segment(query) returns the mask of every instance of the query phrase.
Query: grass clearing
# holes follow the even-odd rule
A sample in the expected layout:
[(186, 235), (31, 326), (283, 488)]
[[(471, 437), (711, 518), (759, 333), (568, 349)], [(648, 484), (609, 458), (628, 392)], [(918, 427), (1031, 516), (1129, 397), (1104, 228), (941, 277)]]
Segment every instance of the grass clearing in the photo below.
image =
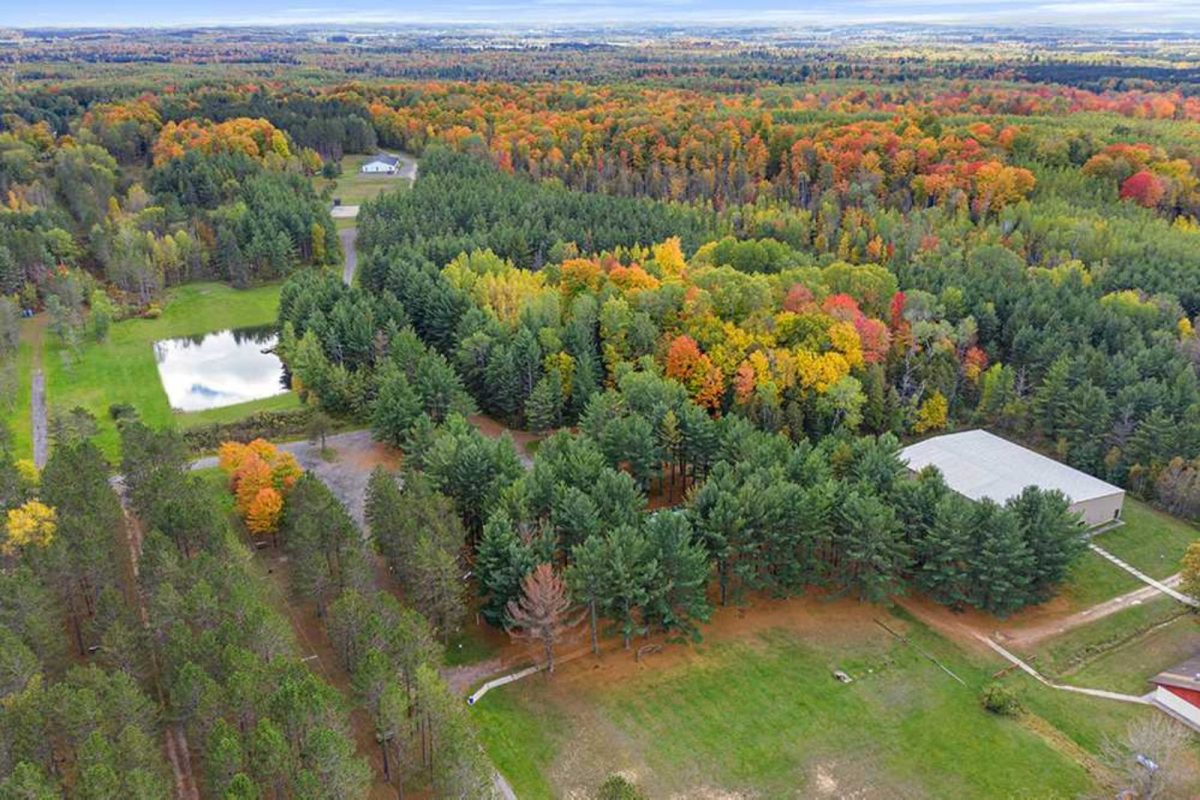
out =
[[(855, 796), (992, 798), (1014, 796), (1075, 796), (1091, 788), (1084, 769), (1018, 721), (991, 716), (980, 707), (978, 693), (997, 665), (976, 661), (947, 641), (911, 620), (890, 619), (967, 682), (963, 687), (914, 650), (870, 623), (869, 612), (852, 633), (832, 626), (825, 635), (801, 636), (792, 630), (775, 628), (738, 640), (709, 641), (683, 654), (652, 656), (646, 667), (630, 669), (631, 655), (611, 652), (593, 669), (590, 661), (577, 663), (552, 680), (534, 678), (491, 692), (475, 707), (489, 752), (522, 798), (559, 797), (591, 791), (612, 771), (629, 772), (650, 796), (716, 796), (720, 792), (762, 796)], [(835, 667), (847, 671), (855, 681), (844, 686), (830, 676)]]
[[(1123, 511), (1124, 525), (1095, 536), (1092, 541), (1154, 578), (1164, 579), (1178, 572), (1183, 554), (1190, 543), (1200, 537), (1200, 529), (1187, 522), (1155, 509), (1143, 502), (1127, 496)], [(1081, 610), (1139, 589), (1144, 585), (1130, 574), (1095, 553), (1089, 551), (1082, 554), (1071, 570), (1060, 593), (1072, 610)]]
[(1042, 673), (1054, 678), (1082, 686), (1143, 694), (1146, 690), (1144, 680), (1164, 665), (1155, 665), (1153, 657), (1148, 653), (1143, 663), (1143, 672), (1139, 681), (1125, 681), (1123, 690), (1105, 681), (1116, 678), (1112, 671), (1090, 670), (1088, 665), (1104, 660), (1116, 651), (1139, 641), (1147, 632), (1182, 615), (1189, 620), (1194, 619), (1175, 601), (1164, 596), (1122, 610), (1084, 626), (1066, 632), (1040, 644), (1030, 653), (1025, 654), (1036, 658), (1035, 665)]
[(1024, 673), (1014, 672), (1004, 679), (1005, 684), (1014, 690), (1024, 710), (1035, 715), (1076, 745), (1094, 756), (1101, 753), (1107, 741), (1120, 741), (1132, 724), (1139, 720), (1162, 713), (1151, 707), (1122, 702), (1102, 700), (1066, 691), (1057, 690), (1043, 685)]
[[(46, 375), (49, 412), (81, 406), (95, 414), (100, 429), (95, 441), (109, 459), (116, 460), (119, 447), (118, 433), (107, 411), (113, 403), (128, 403), (137, 408), (143, 420), (152, 427), (200, 424), (206, 422), (235, 419), (253, 411), (293, 406), (298, 402), (292, 393), (197, 414), (177, 414), (170, 407), (158, 373), (152, 344), (161, 339), (197, 335), (222, 329), (270, 324), (275, 320), (280, 286), (271, 285), (238, 291), (223, 284), (207, 283), (181, 286), (170, 291), (159, 319), (131, 319), (114, 324), (105, 343), (86, 341), (77, 360), (72, 360), (59, 341), (47, 332), (44, 339), (43, 362)], [(30, 457), (32, 448), (28, 393), (28, 365), (22, 366), (23, 401), (18, 402), (7, 421), (15, 433), (18, 457)]]
[(1145, 586), (1129, 573), (1096, 553), (1089, 550), (1081, 554), (1072, 566), (1060, 592), (1071, 610), (1082, 610), (1114, 598), (1137, 590)]
[(525, 699), (512, 692), (492, 691), (471, 710), (477, 722), (482, 742), (493, 764), (509, 781), (520, 798), (552, 798), (557, 796), (547, 777), (550, 768), (559, 757), (562, 742), (570, 733), (571, 723), (557, 707), (548, 706), (531, 715), (525, 705)]
[(285, 411), (298, 408), (302, 405), (297, 392), (287, 392), (282, 394), (227, 406), (195, 412), (186, 412), (172, 411), (174, 419), (180, 427), (194, 427), (208, 424), (233, 422), (257, 412)]
[(1071, 681), (1081, 685), (1094, 686), (1132, 694), (1143, 694), (1151, 689), (1146, 680), (1154, 675), (1195, 655), (1200, 629), (1196, 617), (1186, 613), (1148, 631), (1088, 662), (1071, 676)]
[(19, 458), (32, 458), (32, 441), (31, 396), (32, 374), (36, 350), (44, 336), (44, 321), (36, 319), (22, 319), (20, 330), (20, 339), (14, 365), (16, 371), (15, 394), (6, 410), (8, 426), (11, 433), (14, 451)]
[(1122, 514), (1125, 525), (1095, 536), (1094, 542), (1153, 578), (1160, 579), (1168, 577), (1179, 571), (1181, 560), (1188, 546), (1200, 536), (1200, 531), (1195, 526), (1157, 510), (1138, 500), (1127, 497)]
[(374, 174), (364, 174), (360, 172), (361, 166), (375, 157), (371, 155), (346, 155), (341, 162), (343, 174), (333, 181), (317, 179), (315, 188), (320, 194), (328, 187), (332, 187), (331, 197), (339, 199), (342, 205), (359, 205), (389, 191), (408, 189), (412, 185), (409, 180), (398, 175)]
[(480, 663), (499, 655), (502, 649), (497, 643), (495, 636), (489, 637), (486, 630), (481, 626), (467, 623), (456, 635), (451, 638), (445, 651), (445, 665), (452, 667)]

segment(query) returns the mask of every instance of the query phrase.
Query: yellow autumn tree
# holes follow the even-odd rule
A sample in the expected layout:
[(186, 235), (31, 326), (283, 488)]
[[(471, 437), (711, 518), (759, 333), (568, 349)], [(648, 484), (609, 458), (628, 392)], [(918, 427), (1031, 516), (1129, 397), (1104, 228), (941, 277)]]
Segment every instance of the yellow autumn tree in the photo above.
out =
[(29, 459), (19, 459), (15, 465), (22, 484), (26, 489), (36, 489), (40, 484), (40, 473), (33, 461)]
[(1182, 561), (1180, 573), (1181, 579), (1180, 590), (1193, 597), (1200, 598), (1200, 539), (1189, 544)]
[(7, 555), (12, 555), (19, 550), (29, 547), (44, 548), (50, 544), (56, 531), (56, 513), (54, 509), (37, 500), (30, 500), (20, 507), (9, 510), (7, 514), (6, 538), (0, 551)]
[(686, 265), (682, 250), (680, 238), (676, 236), (668, 239), (652, 248), (654, 259), (664, 276), (676, 276), (682, 273)]
[(270, 463), (276, 455), (278, 451), (277, 447), (272, 443), (262, 438), (256, 438), (246, 445), (247, 448), (255, 453), (265, 461)]
[(513, 269), (500, 275), (488, 273), (479, 277), (473, 285), (473, 293), (478, 303), (492, 311), (498, 319), (508, 324), (515, 324), (524, 306), (534, 297), (543, 291), (545, 274)]
[(948, 401), (940, 391), (935, 391), (918, 407), (917, 416), (913, 428), (916, 433), (922, 433), (941, 429), (946, 426), (948, 417)]
[(310, 235), (312, 255), (312, 261), (316, 264), (324, 264), (326, 260), (327, 254), (325, 240), (326, 232), (324, 227), (317, 222), (313, 222), (310, 229)]

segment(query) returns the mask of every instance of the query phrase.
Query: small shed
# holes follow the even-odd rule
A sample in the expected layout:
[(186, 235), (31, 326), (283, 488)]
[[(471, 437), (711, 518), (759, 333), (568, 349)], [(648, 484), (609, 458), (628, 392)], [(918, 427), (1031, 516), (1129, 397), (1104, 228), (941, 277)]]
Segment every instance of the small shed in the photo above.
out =
[(1160, 708), (1195, 729), (1200, 730), (1200, 652), (1191, 658), (1173, 668), (1162, 672), (1150, 679), (1150, 683), (1155, 687), (1151, 701)]
[(397, 170), (400, 158), (385, 154), (379, 154), (363, 164), (360, 169), (361, 173), (372, 174), (394, 174)]
[(1125, 493), (1118, 487), (983, 430), (973, 430), (928, 438), (902, 450), (901, 458), (914, 473), (930, 465), (938, 468), (950, 489), (973, 500), (990, 499), (1001, 504), (1018, 495), (1028, 486), (1060, 491), (1069, 499), (1071, 510), (1078, 513), (1089, 528), (1120, 520)]

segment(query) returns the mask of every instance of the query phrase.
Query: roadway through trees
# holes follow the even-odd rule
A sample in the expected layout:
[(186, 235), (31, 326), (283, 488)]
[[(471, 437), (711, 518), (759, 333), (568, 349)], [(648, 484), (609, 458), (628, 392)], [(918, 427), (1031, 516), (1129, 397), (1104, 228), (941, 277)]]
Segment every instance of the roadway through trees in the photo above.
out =
[(343, 280), (346, 285), (352, 285), (356, 269), (357, 256), (356, 251), (356, 243), (358, 232), (356, 227), (343, 229), (338, 233), (344, 258), (343, 271)]
[(44, 467), (48, 459), (49, 444), (48, 439), (48, 419), (46, 401), (45, 376), (42, 367), (43, 334), (47, 322), (43, 313), (32, 320), (30, 345), (33, 353), (33, 368), (31, 378), (31, 411), (32, 453), (34, 464), (39, 470)]

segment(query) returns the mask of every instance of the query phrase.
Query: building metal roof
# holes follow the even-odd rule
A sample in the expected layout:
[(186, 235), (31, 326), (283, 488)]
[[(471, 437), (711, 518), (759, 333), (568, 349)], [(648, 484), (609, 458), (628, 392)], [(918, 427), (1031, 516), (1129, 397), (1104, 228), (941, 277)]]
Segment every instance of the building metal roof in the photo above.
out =
[(915, 472), (931, 465), (937, 467), (951, 489), (973, 500), (988, 498), (1000, 504), (1018, 495), (1028, 486), (1061, 491), (1073, 504), (1092, 499), (1124, 493), (1122, 489), (983, 430), (973, 430), (929, 438), (905, 448), (899, 457)]
[(1162, 672), (1149, 680), (1154, 684), (1194, 690), (1200, 690), (1200, 652), (1198, 654), (1180, 664), (1175, 667)]
[(377, 163), (382, 163), (388, 166), (393, 167), (397, 165), (400, 160), (398, 157), (385, 154), (379, 154), (364, 164), (364, 166)]

